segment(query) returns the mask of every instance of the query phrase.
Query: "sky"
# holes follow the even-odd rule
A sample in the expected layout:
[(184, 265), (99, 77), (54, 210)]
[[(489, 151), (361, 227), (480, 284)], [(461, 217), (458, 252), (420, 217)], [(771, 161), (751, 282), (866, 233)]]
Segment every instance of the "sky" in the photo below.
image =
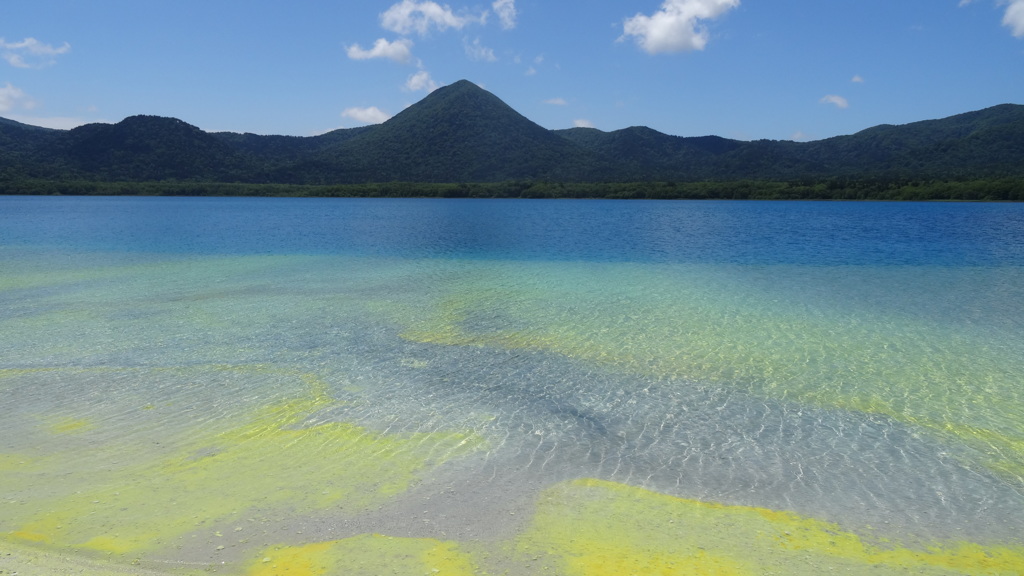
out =
[(523, 115), (548, 129), (588, 126), (607, 131), (641, 125), (677, 136), (717, 135), (737, 139), (813, 140), (852, 133), (880, 124), (898, 124), (943, 117), (1005, 103), (1024, 103), (1024, 0), (418, 0), (2, 0), (0, 14), (0, 116), (29, 124), (66, 129), (90, 122), (117, 122), (136, 113), (175, 117), (206, 130), (306, 136), (385, 121), (438, 88), (465, 78), (492, 92)]

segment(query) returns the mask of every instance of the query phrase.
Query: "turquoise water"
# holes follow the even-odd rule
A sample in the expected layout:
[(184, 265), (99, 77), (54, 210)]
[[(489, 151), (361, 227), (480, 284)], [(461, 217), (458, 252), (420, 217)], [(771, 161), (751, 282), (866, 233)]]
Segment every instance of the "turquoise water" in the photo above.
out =
[(527, 532), (540, 493), (561, 483), (590, 477), (694, 501), (785, 511), (907, 548), (971, 541), (986, 549), (1024, 546), (1024, 238), (1024, 205), (1003, 204), (826, 203), (0, 197), (0, 427), (0, 533), (21, 544), (138, 560), (151, 567), (182, 569), (225, 562), (239, 573), (267, 545), (333, 541), (369, 533), (450, 541), (484, 548)]

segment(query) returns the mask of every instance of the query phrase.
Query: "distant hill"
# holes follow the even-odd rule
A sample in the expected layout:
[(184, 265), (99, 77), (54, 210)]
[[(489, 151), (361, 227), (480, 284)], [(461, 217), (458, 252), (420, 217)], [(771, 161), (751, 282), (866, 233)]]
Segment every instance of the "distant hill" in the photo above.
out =
[(899, 126), (882, 125), (867, 129), (850, 136), (842, 136), (811, 143), (796, 150), (797, 154), (814, 165), (818, 174), (841, 174), (855, 176), (878, 173), (914, 177), (920, 174), (939, 178), (1020, 176), (1024, 170), (1024, 106), (1004, 104), (939, 120), (927, 120)]
[(199, 173), (216, 180), (239, 178), (250, 168), (247, 158), (236, 149), (216, 137), (180, 120), (153, 116), (132, 116), (115, 125), (91, 124), (70, 130), (57, 148), (67, 166), (78, 174), (95, 176), (101, 179), (139, 181), (175, 179), (186, 180)]
[(0, 183), (32, 179), (110, 182), (152, 182), (169, 181), (304, 184), (340, 184), (386, 182), (443, 183), (525, 181), (580, 182), (723, 181), (752, 180), (777, 181), (830, 178), (863, 179), (896, 178), (941, 179), (1024, 178), (1024, 106), (1007, 104), (937, 120), (930, 120), (899, 126), (876, 126), (851, 135), (811, 142), (730, 140), (716, 136), (682, 137), (667, 135), (644, 126), (608, 132), (586, 128), (550, 131), (528, 120), (491, 93), (466, 80), (439, 89), (383, 124), (335, 131), (315, 137), (262, 136), (253, 134), (207, 133), (178, 119), (135, 115), (116, 124), (92, 124), (65, 131), (39, 128), (0, 118)]
[(318, 154), (313, 161), (328, 170), (325, 180), (336, 174), (343, 174), (348, 181), (486, 182), (523, 179), (578, 180), (583, 174), (605, 171), (605, 159), (528, 120), (492, 94), (464, 80), (439, 89), (379, 126)]

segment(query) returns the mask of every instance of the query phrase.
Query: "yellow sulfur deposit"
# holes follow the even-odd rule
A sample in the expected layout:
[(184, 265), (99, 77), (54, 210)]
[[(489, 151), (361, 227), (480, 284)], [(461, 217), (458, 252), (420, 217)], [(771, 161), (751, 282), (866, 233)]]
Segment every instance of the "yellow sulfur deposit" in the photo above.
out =
[(751, 576), (755, 575), (886, 574), (1001, 576), (1017, 575), (1024, 571), (1024, 548), (983, 547), (963, 542), (925, 549), (910, 549), (885, 541), (871, 542), (836, 525), (786, 512), (681, 499), (615, 483), (595, 480), (579, 480), (553, 486), (542, 495), (533, 525), (516, 541), (516, 554), (542, 571), (569, 576), (680, 575)]
[(478, 573), (469, 555), (461, 552), (455, 543), (423, 538), (398, 538), (379, 535), (363, 535), (342, 540), (291, 547), (280, 547), (267, 550), (249, 569), (247, 576), (330, 576), (343, 574), (347, 576), (376, 576), (380, 574), (470, 576)]
[[(333, 403), (315, 377), (306, 377), (312, 392), (306, 397), (265, 406), (242, 416), (223, 432), (199, 434), (165, 456), (123, 465), (119, 453), (96, 449), (94, 458), (109, 460), (96, 466), (95, 475), (59, 473), (65, 465), (59, 457), (39, 458), (30, 466), (16, 454), (0, 457), (0, 467), (13, 473), (4, 483), (27, 491), (34, 474), (54, 468), (50, 476), (62, 495), (49, 498), (45, 489), (30, 506), (9, 507), (3, 523), (16, 541), (122, 555), (166, 550), (189, 533), (211, 534), (251, 520), (250, 509), (259, 509), (263, 515), (299, 517), (318, 511), (355, 513), (405, 491), (424, 471), (479, 447), (481, 441), (473, 435), (453, 432), (399, 435), (379, 434), (352, 424), (337, 422), (305, 423), (312, 413)], [(88, 433), (88, 422), (70, 419), (48, 426), (52, 434)], [(208, 546), (214, 553), (220, 539)]]

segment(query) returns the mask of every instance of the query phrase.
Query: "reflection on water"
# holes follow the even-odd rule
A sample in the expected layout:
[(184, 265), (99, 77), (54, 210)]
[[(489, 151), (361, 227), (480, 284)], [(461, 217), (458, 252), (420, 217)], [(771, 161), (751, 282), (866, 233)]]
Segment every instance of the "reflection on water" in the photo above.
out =
[(815, 574), (832, 569), (863, 573), (1012, 574), (1024, 566), (1024, 211), (1016, 205), (366, 201), (0, 198), (0, 334), (0, 542), (42, 566), (68, 555), (179, 574), (216, 568), (233, 574), (483, 573), (761, 573)]

